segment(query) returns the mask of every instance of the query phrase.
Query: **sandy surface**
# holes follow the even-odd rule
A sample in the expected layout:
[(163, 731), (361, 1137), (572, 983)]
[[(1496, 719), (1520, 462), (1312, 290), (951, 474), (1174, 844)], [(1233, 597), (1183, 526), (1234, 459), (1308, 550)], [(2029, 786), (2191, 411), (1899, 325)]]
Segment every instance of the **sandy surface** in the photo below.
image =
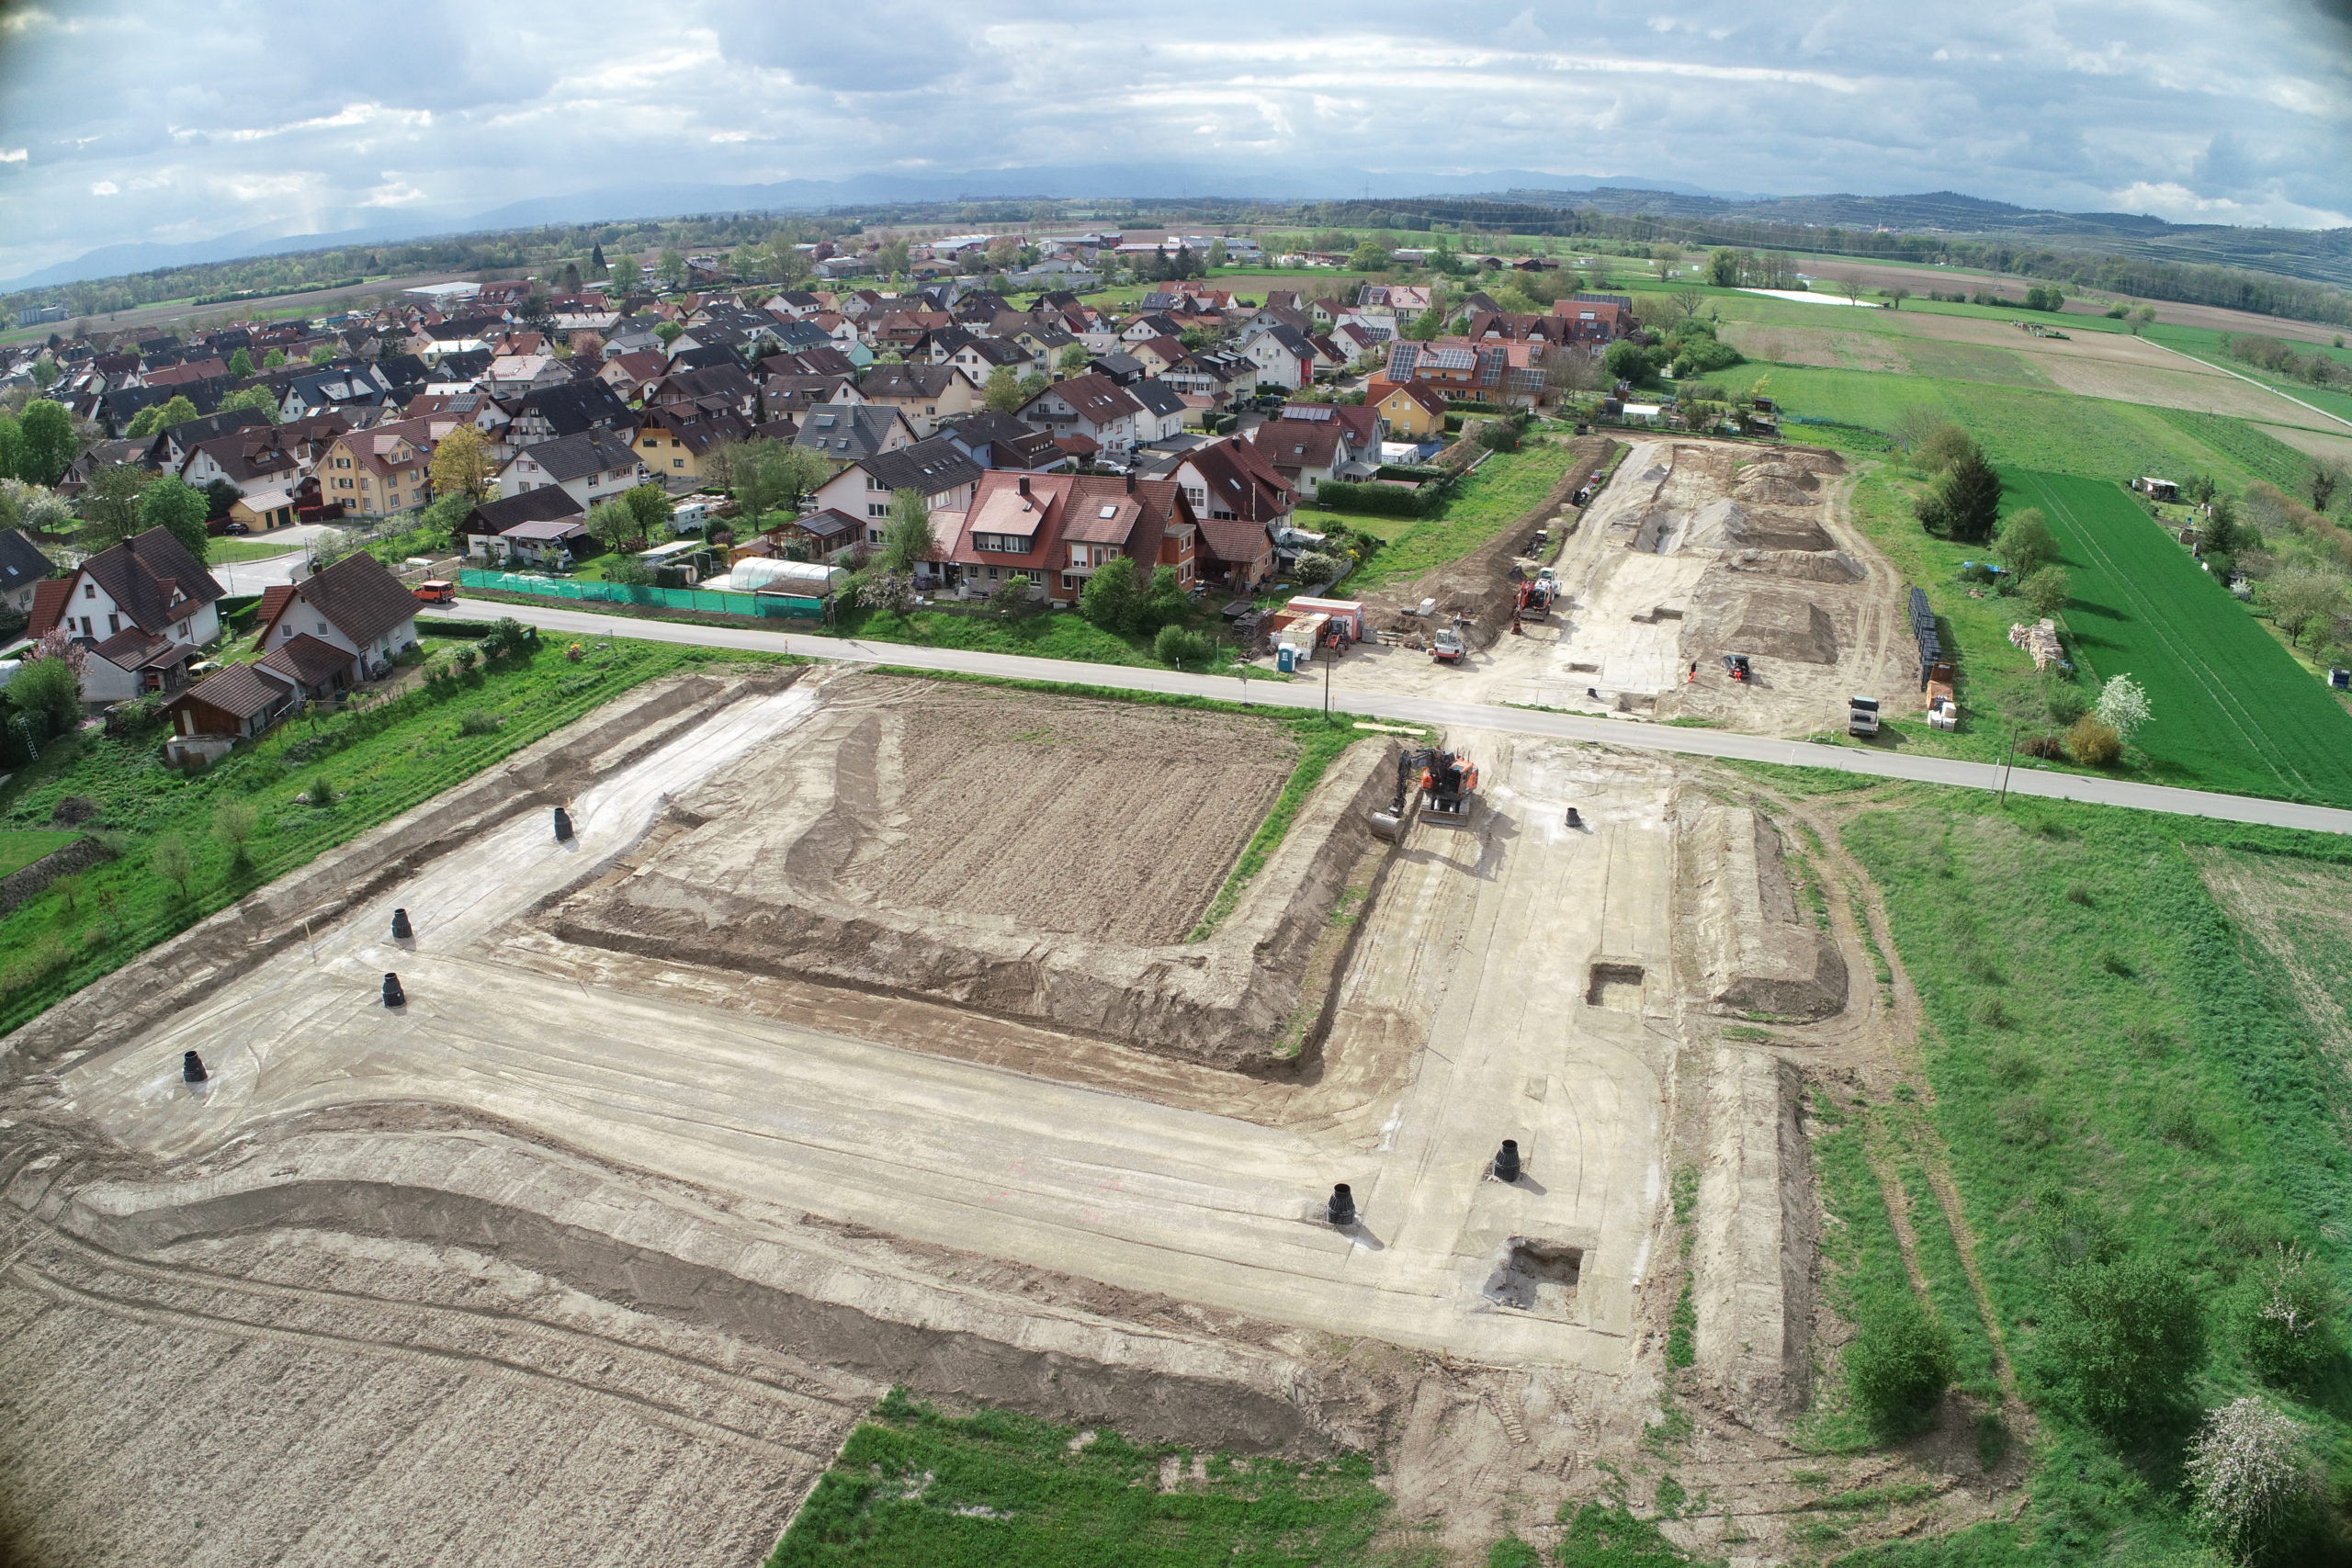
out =
[(2352, 431), (2332, 433), (2326, 430), (2306, 429), (2285, 425), (2268, 424), (2260, 427), (2278, 440), (2311, 456), (2352, 465)]
[[(1860, 693), (1898, 702), (1917, 687), (1916, 663), (1900, 576), (1842, 517), (1846, 477), (1838, 458), (1793, 447), (1777, 452), (1701, 438), (1636, 440), (1610, 483), (1576, 525), (1554, 567), (1566, 596), (1548, 616), (1450, 667), (1407, 648), (1363, 648), (1346, 654), (1350, 684), (1460, 696), (1463, 700), (1648, 718), (1708, 717), (1753, 734), (1802, 736), (1844, 726), (1846, 697)], [(1757, 679), (1746, 686), (1730, 681), (1719, 660), (1732, 651), (1750, 654)]]
[[(1572, 792), (1608, 829), (1572, 834), (1559, 825), (1571, 792), (1545, 751), (1488, 760), (1497, 808), (1478, 833), (1417, 832), (1364, 935), (1384, 957), (1351, 977), (1335, 1038), (1358, 1009), (1378, 1013), (1382, 1038), (1427, 1052), (1375, 1149), (1329, 1131), (1311, 1134), (1151, 1104), (681, 999), (605, 993), (501, 960), (497, 933), (556, 888), (591, 875), (644, 832), (662, 805), (810, 722), (822, 698), (808, 684), (737, 706), (578, 797), (581, 839), (559, 848), (534, 810), (468, 854), (450, 857), (137, 1043), (71, 1069), (69, 1101), (133, 1148), (184, 1159), (290, 1112), (399, 1098), (467, 1106), (620, 1162), (929, 1241), (962, 1246), (983, 1235), (1001, 1256), (1290, 1322), (1506, 1360), (1621, 1367), (1657, 1179), (1654, 1144), (1659, 1089), (1637, 1015), (1582, 1002), (1581, 971), (1601, 950), (1668, 964), (1662, 888), (1670, 874), (1666, 775), (1640, 769)], [(1593, 1249), (1573, 1314), (1557, 1323), (1494, 1310), (1480, 1293), (1503, 1229), (1552, 1234)], [(1479, 1178), (1495, 1142), (1515, 1134), (1533, 1151), (1542, 1189), (1489, 1189)], [(1364, 1227), (1342, 1235), (1314, 1216), (1335, 1180), (1363, 1193)], [(204, 1095), (184, 1094), (175, 1067), (187, 1048), (202, 1050), (216, 1077)], [(417, 922), (415, 951), (399, 950), (382, 935), (395, 902)], [(379, 1007), (376, 981), (397, 966), (411, 999), (399, 1013)], [(1531, 991), (1527, 975), (1560, 976), (1566, 990)], [(1593, 879), (1630, 896), (1596, 898)]]

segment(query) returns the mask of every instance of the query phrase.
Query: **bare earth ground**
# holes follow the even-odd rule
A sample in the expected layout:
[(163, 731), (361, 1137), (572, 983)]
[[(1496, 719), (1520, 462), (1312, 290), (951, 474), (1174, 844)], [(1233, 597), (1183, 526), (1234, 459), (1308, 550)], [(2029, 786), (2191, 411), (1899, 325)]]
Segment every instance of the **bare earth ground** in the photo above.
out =
[[(1774, 1434), (1807, 1396), (1826, 1325), (1815, 1307), (1804, 1064), (1876, 1061), (1903, 1024), (1846, 982), (1869, 964), (1850, 917), (1824, 933), (1791, 898), (1777, 831), (1742, 797), (1675, 763), (1483, 733), (1449, 737), (1485, 773), (1469, 829), (1417, 824), (1389, 851), (1362, 829), (1393, 755), (1378, 739), (1342, 757), (1216, 939), (1171, 943), (1230, 856), (1286, 765), (1285, 738), (1250, 721), (840, 673), (790, 683), (691, 681), (604, 714), (181, 939), (11, 1038), (1, 1154), (0, 1393), (15, 1421), (0, 1446), (17, 1500), (0, 1543), (27, 1563), (749, 1562), (771, 1543), (860, 1406), (888, 1382), (1231, 1451), (1374, 1450), (1399, 1515), (1467, 1561), (1511, 1519), (1534, 1539), (1561, 1500), (1598, 1490), (1602, 1459), (1640, 1476), (1682, 1263), (1664, 1197), (1671, 1168), (1696, 1167), (1694, 1436), (1672, 1468), (1706, 1484), (1723, 1515), (1675, 1529), (1693, 1543), (1777, 1558), (1806, 1457)], [(1305, 964), (1301, 911), (1339, 941), (1330, 996), (1295, 1058), (1188, 1059), (1151, 1034), (1156, 1007), (1227, 964)], [(1081, 1028), (943, 981), (936, 955), (1010, 942), (1068, 953), (1120, 998)], [(729, 933), (838, 906), (868, 935), (853, 955), (768, 963)], [(1821, 477), (1803, 468), (1745, 478), (1780, 545), (1838, 541)], [(672, 920), (707, 923), (652, 952), (563, 932), (665, 876)], [(1627, 505), (1587, 520), (1581, 544), (1645, 560), (1626, 537), (1692, 525), (1690, 506)], [(1099, 876), (1015, 829), (1070, 800), (1069, 837), (1111, 836)], [(1967, 1516), (1958, 1473), (1925, 1457), (1936, 1496), (1894, 1511), (1890, 1532)], [(1660, 451), (1637, 457), (1699, 492), (1731, 478), (1727, 457)], [(1801, 1021), (1774, 1049), (1724, 1042), (1724, 1023), (1760, 1006)], [(933, 909), (998, 876), (1034, 893), (965, 918)], [(1319, 1209), (1334, 1180), (1354, 1187), (1362, 1222), (1335, 1231)], [(1740, 573), (1724, 572), (1720, 613), (1757, 620)], [(1513, 1186), (1487, 1172), (1506, 1135), (1529, 1160)], [(548, 799), (569, 800), (580, 837), (550, 840)], [(385, 1010), (377, 981), (396, 968), (410, 999)], [(186, 1049), (202, 1051), (211, 1081), (179, 1081)], [(411, 942), (384, 936), (395, 906), (416, 922)]]
[(2352, 464), (2352, 433), (2335, 433), (2275, 424), (2259, 426), (2282, 442), (2312, 457)]
[[(1915, 657), (1900, 576), (1843, 518), (1848, 479), (1837, 456), (1803, 447), (1770, 448), (1692, 438), (1637, 439), (1611, 482), (1580, 516), (1566, 511), (1556, 525), (1571, 530), (1554, 567), (1566, 594), (1548, 616), (1450, 667), (1408, 647), (1363, 648), (1347, 653), (1351, 682), (1486, 701), (1645, 718), (1714, 718), (1752, 733), (1801, 736), (1843, 727), (1848, 695), (1872, 694), (1896, 705), (1918, 689)], [(1730, 681), (1721, 656), (1747, 652), (1757, 679), (1746, 686)]]

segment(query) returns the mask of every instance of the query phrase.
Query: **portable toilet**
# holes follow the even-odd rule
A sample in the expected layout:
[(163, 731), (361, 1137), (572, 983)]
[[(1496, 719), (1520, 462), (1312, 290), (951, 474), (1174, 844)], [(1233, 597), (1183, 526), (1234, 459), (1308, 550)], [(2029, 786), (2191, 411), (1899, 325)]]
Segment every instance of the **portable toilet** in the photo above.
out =
[(1284, 673), (1294, 672), (1296, 667), (1296, 649), (1290, 644), (1285, 643), (1276, 646), (1276, 671)]

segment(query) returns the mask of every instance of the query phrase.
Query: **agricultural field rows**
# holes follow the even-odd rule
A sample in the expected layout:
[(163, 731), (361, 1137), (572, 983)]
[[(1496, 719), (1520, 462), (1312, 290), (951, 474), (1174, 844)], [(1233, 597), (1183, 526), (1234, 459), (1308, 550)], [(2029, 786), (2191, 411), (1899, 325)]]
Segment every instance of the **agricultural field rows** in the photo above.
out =
[(2337, 804), (2352, 803), (2352, 717), (2118, 485), (2083, 477), (2012, 468), (2005, 475), (2012, 505), (2041, 507), (2061, 547), (2075, 595), (2065, 617), (2074, 648), (2088, 674), (2102, 681), (2127, 672), (2146, 688), (2156, 718), (2134, 739), (2162, 781)]

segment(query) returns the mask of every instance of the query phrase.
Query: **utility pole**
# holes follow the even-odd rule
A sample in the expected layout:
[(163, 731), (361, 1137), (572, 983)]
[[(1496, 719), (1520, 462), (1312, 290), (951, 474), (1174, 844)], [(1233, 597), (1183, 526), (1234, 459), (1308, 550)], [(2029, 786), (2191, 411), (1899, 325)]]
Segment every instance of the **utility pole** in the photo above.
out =
[(1328, 718), (1330, 713), (1330, 682), (1332, 668), (1336, 662), (1337, 655), (1336, 649), (1327, 650), (1325, 664), (1325, 674), (1323, 708), (1324, 716)]
[(2011, 772), (2013, 768), (2015, 744), (2019, 727), (2018, 721), (2013, 721), (2004, 761), (2002, 783), (2000, 788), (1997, 804), (2005, 807)]

